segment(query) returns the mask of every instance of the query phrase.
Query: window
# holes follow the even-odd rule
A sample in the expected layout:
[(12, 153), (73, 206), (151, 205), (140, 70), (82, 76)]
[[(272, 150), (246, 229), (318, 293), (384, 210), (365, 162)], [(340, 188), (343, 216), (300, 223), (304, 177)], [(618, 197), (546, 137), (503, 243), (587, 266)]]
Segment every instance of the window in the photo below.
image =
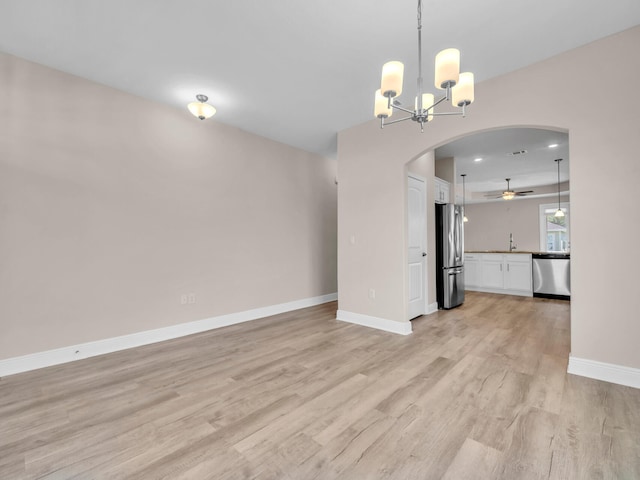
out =
[(554, 217), (558, 208), (558, 204), (543, 204), (539, 206), (540, 216), (540, 250), (543, 252), (569, 252), (570, 248), (570, 216), (569, 203), (563, 201), (560, 206), (565, 215), (564, 217)]

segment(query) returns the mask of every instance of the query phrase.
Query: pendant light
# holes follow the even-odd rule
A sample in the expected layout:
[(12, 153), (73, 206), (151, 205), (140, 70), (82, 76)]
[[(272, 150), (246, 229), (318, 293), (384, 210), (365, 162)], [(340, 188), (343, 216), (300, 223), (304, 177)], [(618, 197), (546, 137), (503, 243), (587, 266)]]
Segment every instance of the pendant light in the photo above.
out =
[(563, 159), (556, 159), (555, 161), (557, 164), (557, 178), (558, 200), (558, 208), (554, 215), (555, 217), (560, 218), (564, 217), (566, 215), (565, 214), (561, 208), (560, 195), (560, 163)]
[(466, 185), (465, 180), (466, 174), (461, 174), (463, 183), (463, 222), (468, 222), (468, 219), (466, 215)]

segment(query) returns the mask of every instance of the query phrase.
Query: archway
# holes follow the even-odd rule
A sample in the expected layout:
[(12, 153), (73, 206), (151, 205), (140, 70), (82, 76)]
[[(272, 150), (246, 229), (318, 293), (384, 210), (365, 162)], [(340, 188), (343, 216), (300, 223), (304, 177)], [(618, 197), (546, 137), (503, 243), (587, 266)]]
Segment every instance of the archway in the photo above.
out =
[[(512, 127), (473, 132), (437, 147), (433, 160), (428, 152), (407, 163), (407, 170), (430, 178), (432, 188), (434, 176), (451, 184), (451, 194), (446, 203), (462, 203), (460, 187), (460, 173), (467, 172), (467, 181), (471, 180), (472, 189), (467, 189), (468, 211), (476, 210), (483, 214), (466, 226), (471, 234), (466, 236), (467, 250), (506, 250), (510, 234), (518, 239), (520, 251), (541, 251), (539, 225), (539, 206), (548, 202), (555, 202), (557, 189), (555, 157), (564, 157), (566, 165), (563, 175), (563, 193), (568, 187), (568, 171), (569, 157), (568, 134), (561, 129), (549, 129)], [(515, 201), (506, 202), (497, 198), (484, 198), (491, 192), (504, 188), (502, 182), (505, 175), (510, 176), (517, 187), (530, 193), (516, 196)], [(434, 224), (430, 221), (431, 229), (429, 235), (429, 275), (427, 283), (431, 287), (428, 293), (430, 312), (435, 311), (434, 268)], [(433, 216), (433, 196), (429, 195), (428, 216)], [(563, 201), (568, 201), (568, 195), (563, 194)], [(483, 218), (487, 226), (483, 230)]]

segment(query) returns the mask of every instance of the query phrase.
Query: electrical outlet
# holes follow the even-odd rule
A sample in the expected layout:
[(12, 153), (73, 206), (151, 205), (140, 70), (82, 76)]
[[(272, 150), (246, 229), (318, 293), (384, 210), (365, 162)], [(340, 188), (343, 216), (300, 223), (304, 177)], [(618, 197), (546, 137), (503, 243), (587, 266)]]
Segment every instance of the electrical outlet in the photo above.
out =
[(369, 298), (371, 299), (375, 299), (376, 295), (375, 289), (371, 288), (369, 290)]
[(188, 295), (186, 294), (181, 294), (180, 299), (180, 304), (182, 305), (186, 305), (188, 302)]
[(191, 304), (195, 304), (196, 302), (196, 294), (194, 293), (190, 293), (188, 296), (188, 303)]

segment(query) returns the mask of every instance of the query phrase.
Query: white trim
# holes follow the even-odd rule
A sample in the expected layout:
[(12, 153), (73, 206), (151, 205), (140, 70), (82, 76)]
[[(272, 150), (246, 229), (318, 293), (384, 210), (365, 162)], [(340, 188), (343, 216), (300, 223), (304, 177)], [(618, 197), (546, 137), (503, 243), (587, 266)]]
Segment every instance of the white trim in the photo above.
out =
[(465, 290), (479, 292), (500, 294), (507, 295), (522, 296), (529, 297), (533, 297), (533, 292), (529, 290), (509, 290), (496, 288), (482, 287), (473, 286), (465, 285)]
[(568, 373), (581, 376), (627, 386), (636, 388), (640, 388), (640, 369), (579, 358), (570, 355), (567, 371)]
[(437, 302), (436, 302), (429, 304), (427, 308), (427, 313), (425, 314), (429, 315), (434, 313), (438, 311), (438, 306)]
[(412, 333), (412, 327), (410, 321), (401, 322), (355, 313), (342, 310), (338, 310), (336, 316), (337, 320), (372, 328), (402, 335), (408, 335)]
[(267, 317), (278, 314), (318, 305), (337, 300), (337, 293), (330, 294), (229, 314), (170, 326), (81, 344), (0, 360), (0, 377), (60, 364), (95, 356), (164, 341), (223, 327)]

